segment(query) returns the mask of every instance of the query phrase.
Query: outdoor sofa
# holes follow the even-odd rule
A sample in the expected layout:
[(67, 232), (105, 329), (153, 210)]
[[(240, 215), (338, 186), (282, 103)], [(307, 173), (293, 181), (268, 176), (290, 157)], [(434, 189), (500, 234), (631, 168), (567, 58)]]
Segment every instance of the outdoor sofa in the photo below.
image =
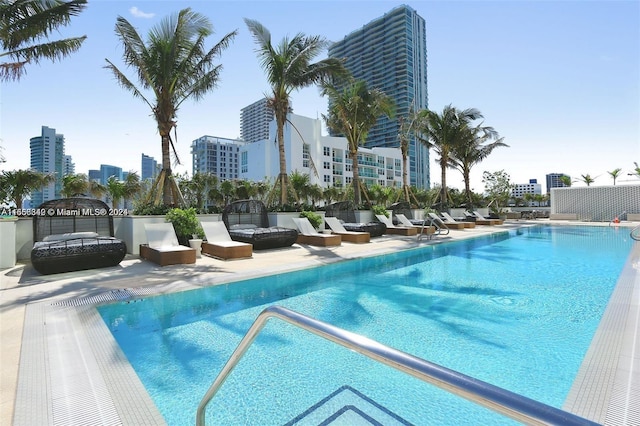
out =
[(240, 200), (231, 203), (224, 208), (222, 215), (222, 219), (227, 229), (232, 240), (252, 244), (254, 250), (258, 250), (283, 247), (288, 247), (294, 244), (298, 237), (298, 232), (294, 229), (276, 226), (269, 226), (268, 213), (264, 204), (258, 200)]
[(34, 245), (31, 251), (31, 262), (34, 268), (42, 274), (50, 274), (114, 266), (118, 265), (126, 255), (127, 250), (125, 242), (114, 237), (113, 216), (109, 214), (109, 207), (103, 202), (96, 199), (77, 197), (46, 201), (35, 210), (39, 213), (33, 217), (33, 235)]

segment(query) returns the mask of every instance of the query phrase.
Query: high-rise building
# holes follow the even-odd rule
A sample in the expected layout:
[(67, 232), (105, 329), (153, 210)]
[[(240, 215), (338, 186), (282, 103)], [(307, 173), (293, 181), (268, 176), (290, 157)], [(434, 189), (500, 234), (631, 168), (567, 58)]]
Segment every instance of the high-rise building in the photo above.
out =
[(546, 175), (547, 194), (550, 194), (552, 188), (564, 187), (571, 186), (563, 184), (563, 180), (566, 176), (570, 181), (570, 176), (560, 173), (551, 173)]
[(274, 113), (272, 108), (268, 107), (266, 98), (263, 98), (241, 109), (241, 115), (240, 119), (241, 125), (241, 139), (246, 142), (254, 142), (268, 139), (269, 135), (269, 124), (274, 118)]
[(142, 152), (141, 163), (141, 180), (154, 179), (158, 176), (158, 165), (156, 160), (152, 157), (146, 155)]
[(55, 175), (55, 181), (44, 187), (39, 191), (33, 191), (31, 194), (31, 206), (36, 207), (45, 201), (60, 198), (62, 186), (62, 178), (64, 174), (64, 135), (60, 134), (56, 134), (56, 130), (43, 125), (41, 131), (41, 135), (30, 139), (30, 148), (31, 152), (30, 163), (30, 168), (42, 173), (51, 174)]
[(72, 156), (68, 155), (65, 155), (64, 157), (63, 172), (63, 176), (75, 174), (75, 165), (72, 160)]
[(530, 179), (528, 184), (515, 184), (510, 195), (514, 198), (525, 198), (525, 194), (538, 195), (542, 195), (541, 189), (541, 185), (537, 183), (537, 179)]
[[(355, 78), (366, 80), (369, 87), (381, 89), (395, 101), (395, 118), (391, 119), (382, 116), (369, 134), (364, 147), (399, 147), (400, 118), (408, 116), (410, 111), (428, 108), (426, 26), (424, 19), (411, 7), (402, 5), (347, 35), (343, 39), (331, 45), (329, 49), (329, 57), (345, 58), (345, 65)], [(409, 142), (409, 154), (410, 183), (420, 188), (430, 188), (429, 168), (429, 150), (423, 145), (412, 138)]]
[(90, 169), (88, 173), (88, 178), (91, 182), (92, 181), (100, 182), (101, 178), (101, 174), (100, 170), (94, 169)]
[(229, 180), (238, 178), (239, 151), (241, 146), (245, 145), (245, 141), (209, 136), (205, 135), (193, 141), (191, 146), (192, 162), (192, 173), (210, 173), (216, 176), (221, 180)]
[(123, 175), (122, 168), (116, 166), (100, 164), (100, 184), (106, 185), (110, 177), (113, 176), (118, 180), (121, 181), (123, 180)]

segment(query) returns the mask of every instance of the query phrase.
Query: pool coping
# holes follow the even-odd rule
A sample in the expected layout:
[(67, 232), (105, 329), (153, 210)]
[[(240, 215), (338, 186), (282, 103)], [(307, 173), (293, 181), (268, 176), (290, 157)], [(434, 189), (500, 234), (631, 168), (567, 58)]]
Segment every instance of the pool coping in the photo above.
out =
[[(92, 424), (121, 424), (150, 425), (165, 424), (164, 420), (95, 308), (96, 302), (91, 298), (72, 305), (44, 301), (26, 305), (13, 425), (48, 424), (65, 424), (72, 420)], [(635, 243), (633, 247), (591, 344), (565, 403), (563, 409), (600, 423), (615, 425), (638, 419), (638, 412), (630, 408), (640, 406), (639, 345), (637, 336), (640, 331), (640, 259), (640, 244)], [(192, 280), (174, 282), (143, 289), (130, 288), (127, 297), (133, 299), (146, 295), (168, 293), (202, 287), (204, 283)], [(263, 270), (231, 279), (227, 276), (210, 280), (212, 285), (311, 267), (316, 263)], [(94, 296), (104, 299), (122, 300), (121, 290), (114, 290)], [(368, 255), (385, 254), (386, 250)]]

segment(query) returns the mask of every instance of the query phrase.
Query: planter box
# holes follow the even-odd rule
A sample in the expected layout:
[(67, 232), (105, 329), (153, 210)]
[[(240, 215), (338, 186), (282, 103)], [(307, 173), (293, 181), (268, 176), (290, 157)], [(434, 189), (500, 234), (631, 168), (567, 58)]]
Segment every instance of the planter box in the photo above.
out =
[(2, 236), (0, 239), (0, 269), (9, 268), (14, 267), (17, 261), (16, 242), (16, 226), (19, 218), (10, 217), (12, 218), (4, 218), (0, 219), (0, 235)]

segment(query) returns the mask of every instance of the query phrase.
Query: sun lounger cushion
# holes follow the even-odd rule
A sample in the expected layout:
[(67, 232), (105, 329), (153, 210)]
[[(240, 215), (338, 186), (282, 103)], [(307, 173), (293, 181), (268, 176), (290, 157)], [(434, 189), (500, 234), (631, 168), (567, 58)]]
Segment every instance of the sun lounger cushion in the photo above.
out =
[(246, 228), (233, 228), (229, 229), (229, 234), (233, 240), (252, 244), (255, 250), (290, 246), (295, 243), (298, 233), (296, 230), (282, 227), (272, 227), (262, 228), (258, 227)]

